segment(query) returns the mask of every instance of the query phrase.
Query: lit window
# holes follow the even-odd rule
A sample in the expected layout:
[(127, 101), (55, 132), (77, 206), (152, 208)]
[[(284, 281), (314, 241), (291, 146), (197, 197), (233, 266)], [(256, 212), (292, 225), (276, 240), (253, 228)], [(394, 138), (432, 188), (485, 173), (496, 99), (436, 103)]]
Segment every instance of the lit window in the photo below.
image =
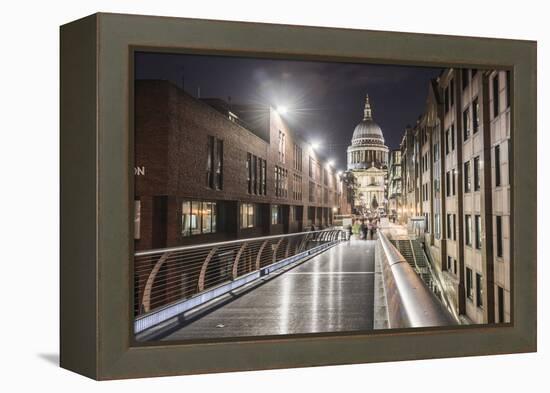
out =
[(193, 235), (212, 233), (216, 232), (216, 202), (190, 201), (184, 201), (182, 204), (182, 236), (186, 237)]
[(241, 224), (241, 228), (250, 228), (255, 226), (256, 209), (256, 205), (255, 204), (243, 203), (240, 207)]
[(134, 205), (134, 239), (138, 240), (139, 238), (140, 240), (140, 231), (141, 205), (141, 201), (139, 200), (135, 200)]

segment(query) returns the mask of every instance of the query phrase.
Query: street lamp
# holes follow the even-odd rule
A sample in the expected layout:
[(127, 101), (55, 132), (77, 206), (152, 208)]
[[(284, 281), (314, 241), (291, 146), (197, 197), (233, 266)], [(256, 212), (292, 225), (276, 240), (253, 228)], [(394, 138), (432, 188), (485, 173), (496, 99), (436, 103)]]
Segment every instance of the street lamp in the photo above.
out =
[(318, 142), (313, 142), (310, 144), (312, 149), (315, 150), (319, 148), (320, 147), (320, 143)]

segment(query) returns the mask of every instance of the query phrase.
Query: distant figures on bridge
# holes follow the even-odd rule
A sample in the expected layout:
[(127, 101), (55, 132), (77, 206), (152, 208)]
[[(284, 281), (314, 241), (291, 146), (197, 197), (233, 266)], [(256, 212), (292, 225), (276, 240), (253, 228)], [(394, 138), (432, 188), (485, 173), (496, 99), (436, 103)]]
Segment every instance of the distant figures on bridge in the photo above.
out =
[(352, 224), (348, 225), (347, 231), (349, 240), (353, 234), (357, 239), (364, 240), (377, 240), (377, 232), (381, 223), (379, 218), (366, 217), (368, 218), (360, 218), (352, 220)]

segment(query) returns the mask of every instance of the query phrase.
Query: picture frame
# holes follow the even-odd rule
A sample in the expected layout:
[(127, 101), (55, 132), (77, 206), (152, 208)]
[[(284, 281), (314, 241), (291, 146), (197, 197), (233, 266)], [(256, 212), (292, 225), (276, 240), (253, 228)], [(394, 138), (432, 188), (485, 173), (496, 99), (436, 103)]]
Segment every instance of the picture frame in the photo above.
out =
[[(530, 352), (536, 351), (537, 325), (536, 300), (536, 49), (536, 42), (529, 41), (281, 25), (218, 21), (165, 17), (98, 13), (62, 26), (60, 30), (61, 153), (60, 316), (60, 366), (98, 380), (390, 361)], [(439, 328), (385, 330), (350, 334), (322, 333), (309, 335), (217, 340), (182, 344), (136, 343), (131, 334), (132, 330), (133, 181), (132, 55), (136, 49), (162, 52), (251, 56), (256, 57), (402, 65), (497, 68), (512, 70), (513, 89), (512, 234), (512, 322), (506, 326), (480, 325)]]

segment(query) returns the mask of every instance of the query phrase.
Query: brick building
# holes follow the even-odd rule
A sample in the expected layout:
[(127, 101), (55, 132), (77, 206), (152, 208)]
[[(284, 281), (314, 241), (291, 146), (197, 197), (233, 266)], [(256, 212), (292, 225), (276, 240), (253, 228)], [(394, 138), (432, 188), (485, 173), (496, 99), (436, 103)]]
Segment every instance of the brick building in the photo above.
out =
[(231, 105), (221, 100), (198, 100), (167, 81), (150, 80), (135, 82), (135, 250), (142, 250), (266, 235), (288, 233), (331, 226), (334, 212), (348, 211), (346, 189), (337, 172), (304, 141), (289, 129), (280, 115), (273, 108), (257, 108)]
[(505, 71), (465, 69), (446, 69), (439, 78), (430, 83), (425, 113), (420, 117), (416, 125), (406, 130), (401, 145), (403, 180), (402, 204), (404, 208), (398, 219), (403, 223), (409, 223), (413, 218), (423, 217), (422, 235), (427, 251), (444, 277), (445, 286), (454, 300), (457, 311), (475, 323), (510, 322), (510, 276), (511, 264), (510, 211), (511, 180), (510, 175), (511, 130), (510, 115), (510, 73)]

